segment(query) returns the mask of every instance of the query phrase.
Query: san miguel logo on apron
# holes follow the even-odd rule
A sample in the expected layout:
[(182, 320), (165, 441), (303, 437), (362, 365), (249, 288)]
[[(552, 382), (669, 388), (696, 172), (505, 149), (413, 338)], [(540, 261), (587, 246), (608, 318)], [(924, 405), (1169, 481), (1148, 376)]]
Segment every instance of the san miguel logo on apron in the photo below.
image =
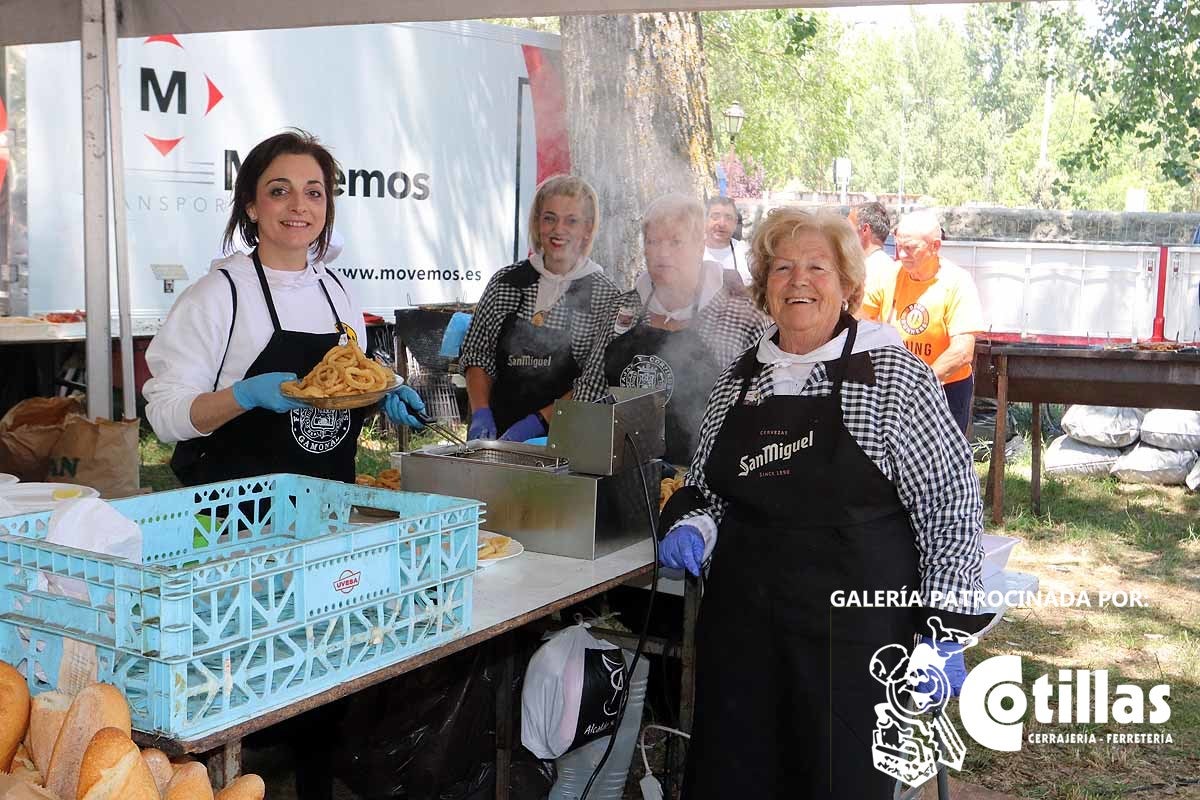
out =
[(622, 369), (620, 376), (620, 386), (628, 388), (665, 388), (667, 403), (670, 400), (674, 386), (674, 373), (669, 363), (656, 355), (639, 354), (634, 356), (633, 360)]
[(321, 409), (305, 407), (300, 409), (295, 409), (290, 412), (291, 432), (298, 445), (306, 451), (317, 454), (325, 453), (334, 449), (346, 438), (351, 426), (350, 412), (345, 410)]

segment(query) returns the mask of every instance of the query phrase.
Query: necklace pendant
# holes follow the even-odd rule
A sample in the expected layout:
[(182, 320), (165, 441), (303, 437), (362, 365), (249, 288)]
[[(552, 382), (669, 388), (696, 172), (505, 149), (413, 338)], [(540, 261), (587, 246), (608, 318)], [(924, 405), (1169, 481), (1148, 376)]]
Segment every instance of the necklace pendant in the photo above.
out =
[(531, 319), (531, 323), (538, 328), (545, 324), (547, 314), (545, 310), (534, 313)]

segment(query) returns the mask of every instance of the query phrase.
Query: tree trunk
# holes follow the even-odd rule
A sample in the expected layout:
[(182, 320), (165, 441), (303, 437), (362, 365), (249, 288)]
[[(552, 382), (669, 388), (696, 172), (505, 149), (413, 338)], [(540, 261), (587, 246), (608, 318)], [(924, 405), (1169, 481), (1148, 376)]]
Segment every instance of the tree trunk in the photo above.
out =
[(682, 192), (703, 199), (714, 187), (715, 159), (708, 109), (700, 17), (695, 13), (660, 13), (656, 14), (571, 16), (561, 18), (567, 113), (573, 172), (593, 184), (599, 196), (601, 219), (592, 256), (620, 287), (630, 287), (643, 266), (640, 215), (651, 199), (670, 191)]

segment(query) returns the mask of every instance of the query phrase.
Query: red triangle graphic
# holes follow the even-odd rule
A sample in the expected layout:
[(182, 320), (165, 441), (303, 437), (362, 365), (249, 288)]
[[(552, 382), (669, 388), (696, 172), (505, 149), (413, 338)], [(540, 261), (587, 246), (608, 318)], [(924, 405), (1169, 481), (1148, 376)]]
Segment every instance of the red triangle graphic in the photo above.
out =
[(158, 151), (162, 156), (166, 156), (182, 141), (183, 137), (172, 139), (160, 139), (146, 135), (145, 136)]
[(153, 35), (147, 38), (143, 43), (148, 44), (154, 42), (168, 43), (183, 49), (182, 45), (173, 34), (162, 34), (158, 35)]
[(206, 73), (205, 75), (208, 91), (208, 101), (205, 113), (205, 116), (223, 99), (223, 95)]

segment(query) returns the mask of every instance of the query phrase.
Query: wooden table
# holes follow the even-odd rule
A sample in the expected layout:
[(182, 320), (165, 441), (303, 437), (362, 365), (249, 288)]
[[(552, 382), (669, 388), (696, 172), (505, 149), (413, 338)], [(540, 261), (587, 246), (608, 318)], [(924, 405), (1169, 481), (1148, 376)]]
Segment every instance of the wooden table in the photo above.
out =
[(1200, 352), (1162, 352), (1094, 346), (989, 343), (981, 340), (975, 347), (975, 396), (997, 399), (996, 422), (986, 492), (995, 525), (1002, 523), (1007, 403), (1028, 401), (1033, 405), (1031, 430), (1032, 464), (1031, 500), (1035, 514), (1040, 512), (1041, 478), (1041, 403), (1051, 403), (1200, 410)]
[[(361, 690), (435, 662), (453, 653), (502, 637), (520, 627), (624, 583), (638, 581), (653, 573), (653, 545), (647, 540), (594, 561), (567, 558), (529, 552), (478, 571), (475, 576), (473, 621), (469, 632), (458, 639), (278, 709), (221, 732), (188, 740), (176, 740), (135, 733), (135, 739), (143, 747), (156, 747), (172, 756), (202, 754), (216, 786), (223, 786), (240, 773), (243, 737)], [(508, 797), (508, 777), (514, 738), (512, 728), (512, 679), (514, 665), (510, 637), (499, 642), (507, 654), (497, 684), (497, 758), (496, 797), (502, 800)]]

